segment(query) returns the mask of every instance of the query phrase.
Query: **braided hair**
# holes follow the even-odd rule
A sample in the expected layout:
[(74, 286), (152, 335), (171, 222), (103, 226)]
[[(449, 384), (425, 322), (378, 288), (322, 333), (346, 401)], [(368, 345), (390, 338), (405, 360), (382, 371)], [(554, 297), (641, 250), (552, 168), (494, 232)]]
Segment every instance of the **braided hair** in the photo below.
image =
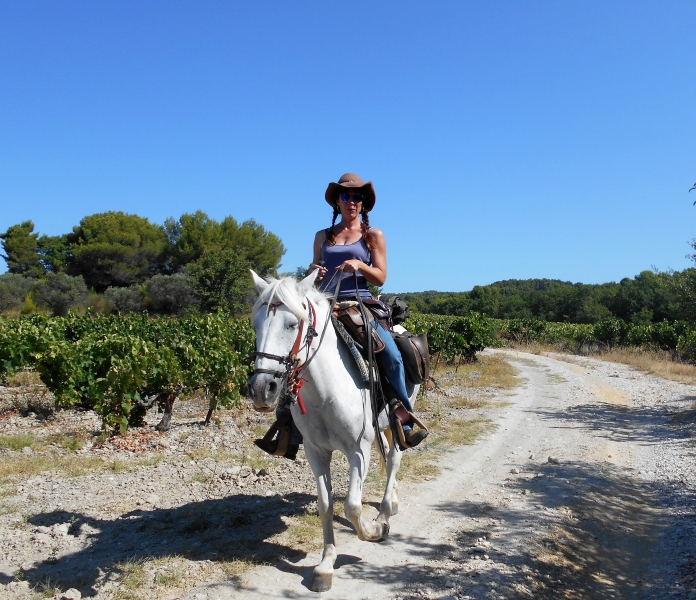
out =
[(338, 204), (336, 203), (333, 207), (333, 214), (331, 226), (328, 233), (326, 240), (327, 245), (331, 246), (335, 245), (335, 233), (334, 228), (336, 219), (340, 211)]
[(367, 247), (370, 251), (374, 250), (375, 244), (374, 235), (370, 232), (370, 228), (368, 212), (364, 208), (361, 214), (362, 218), (361, 229), (362, 233), (362, 237)]

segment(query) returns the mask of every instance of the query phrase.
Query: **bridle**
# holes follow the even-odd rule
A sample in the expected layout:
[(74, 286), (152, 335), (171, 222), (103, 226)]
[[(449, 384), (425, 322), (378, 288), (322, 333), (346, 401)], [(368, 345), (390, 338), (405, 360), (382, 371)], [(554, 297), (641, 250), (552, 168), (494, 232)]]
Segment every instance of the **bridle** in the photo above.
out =
[[(316, 328), (316, 310), (310, 300), (306, 297), (307, 306), (302, 302), (302, 307), (309, 310), (310, 323), (303, 341), (303, 334), (304, 320), (300, 320), (299, 331), (292, 348), (287, 356), (281, 356), (260, 351), (255, 351), (252, 356), (274, 360), (285, 366), (285, 371), (255, 368), (254, 373), (270, 374), (282, 380), (281, 394), (289, 398), (292, 403), (297, 403), (302, 414), (306, 414), (306, 409), (300, 391), (305, 381), (302, 375), (319, 351), (332, 316), (333, 309), (341, 287), (341, 279), (339, 278), (333, 295), (318, 344), (312, 355), (309, 355), (314, 338), (318, 336)], [(261, 306), (268, 306), (267, 317), (272, 308), (274, 317), (278, 307), (283, 305), (283, 302), (265, 302)], [(302, 349), (307, 349), (304, 363), (299, 356)], [(337, 270), (329, 281), (329, 285), (338, 272)]]
[[(304, 326), (304, 319), (299, 320), (299, 330), (291, 350), (287, 356), (282, 356), (259, 351), (253, 353), (254, 358), (259, 357), (274, 360), (285, 366), (285, 370), (276, 370), (260, 368), (255, 368), (254, 373), (270, 374), (282, 380), (283, 388), (282, 393), (291, 397), (293, 402), (297, 402), (302, 414), (307, 414), (301, 395), (300, 390), (305, 381), (302, 375), (319, 348), (315, 350), (311, 358), (309, 354), (313, 339), (319, 335), (316, 330), (316, 310), (310, 300), (306, 298), (307, 305), (302, 304), (303, 308), (308, 311), (309, 319), (306, 333), (303, 338)], [(277, 308), (284, 304), (280, 302), (266, 303), (261, 306), (269, 306), (267, 315), (273, 309), (273, 315), (276, 315)], [(305, 361), (300, 356), (301, 350), (306, 350)]]

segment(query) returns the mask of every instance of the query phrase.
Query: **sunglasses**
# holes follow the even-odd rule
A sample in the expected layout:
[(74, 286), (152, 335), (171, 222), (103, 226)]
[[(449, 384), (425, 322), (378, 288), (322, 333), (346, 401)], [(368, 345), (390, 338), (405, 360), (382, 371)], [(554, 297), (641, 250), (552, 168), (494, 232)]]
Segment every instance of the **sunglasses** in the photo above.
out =
[(351, 202), (358, 203), (363, 201), (365, 197), (361, 194), (355, 193), (344, 193), (339, 193), (340, 200), (345, 203)]

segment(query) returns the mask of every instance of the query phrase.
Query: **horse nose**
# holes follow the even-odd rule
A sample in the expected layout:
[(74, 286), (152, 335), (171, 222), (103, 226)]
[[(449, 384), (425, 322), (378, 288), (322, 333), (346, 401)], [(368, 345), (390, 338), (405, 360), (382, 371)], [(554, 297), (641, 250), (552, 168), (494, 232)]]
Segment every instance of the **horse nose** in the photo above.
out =
[(248, 386), (250, 399), (255, 409), (262, 412), (269, 412), (273, 410), (278, 399), (280, 390), (279, 386), (272, 376), (265, 374), (255, 374), (250, 380)]

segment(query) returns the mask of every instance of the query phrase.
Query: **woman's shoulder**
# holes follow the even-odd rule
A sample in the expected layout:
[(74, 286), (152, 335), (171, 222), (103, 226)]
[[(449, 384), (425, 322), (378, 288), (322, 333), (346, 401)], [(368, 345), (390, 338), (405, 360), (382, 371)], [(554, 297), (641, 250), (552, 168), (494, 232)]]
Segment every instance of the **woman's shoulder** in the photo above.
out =
[(324, 229), (317, 231), (315, 235), (315, 241), (319, 241), (323, 243), (323, 241), (327, 239), (328, 233), (328, 229)]
[(380, 229), (372, 227), (370, 227), (369, 231), (371, 235), (375, 236), (373, 237), (379, 240), (383, 240), (384, 238), (384, 233)]

